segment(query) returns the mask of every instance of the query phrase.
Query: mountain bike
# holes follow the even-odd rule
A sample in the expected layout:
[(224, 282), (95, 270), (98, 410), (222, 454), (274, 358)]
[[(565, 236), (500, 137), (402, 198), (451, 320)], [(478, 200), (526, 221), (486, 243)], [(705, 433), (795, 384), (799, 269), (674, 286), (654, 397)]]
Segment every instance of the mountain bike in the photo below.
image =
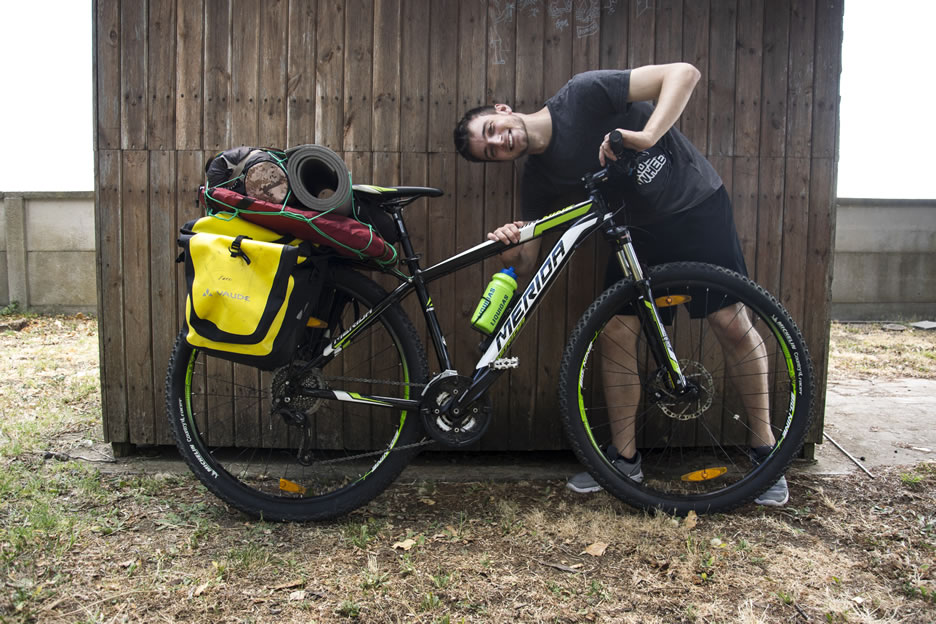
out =
[[(400, 282), (390, 293), (348, 259), (333, 257), (306, 332), (291, 363), (269, 373), (215, 358), (186, 344), (184, 327), (171, 355), (166, 384), (168, 417), (179, 450), (192, 471), (210, 491), (242, 512), (269, 520), (303, 521), (335, 518), (367, 503), (388, 487), (419, 451), (430, 447), (464, 448), (480, 440), (494, 414), (488, 391), (502, 374), (521, 363), (508, 355), (510, 347), (572, 257), (590, 237), (600, 235), (609, 244), (626, 277), (602, 292), (583, 314), (570, 335), (562, 357), (558, 383), (560, 416), (570, 447), (599, 484), (611, 494), (638, 508), (678, 514), (726, 511), (752, 501), (782, 475), (799, 452), (810, 427), (814, 387), (812, 363), (800, 331), (777, 299), (746, 277), (710, 264), (680, 263), (644, 268), (636, 255), (621, 205), (610, 206), (603, 191), (610, 178), (633, 173), (613, 164), (582, 179), (588, 198), (521, 227), (521, 244), (555, 231), (560, 235), (525, 289), (517, 293), (495, 332), (481, 342), (481, 355), (472, 372), (456, 371), (426, 284), (516, 246), (488, 240), (424, 269), (406, 228), (403, 209), (415, 200), (443, 194), (435, 188), (354, 186), (356, 191), (371, 193), (396, 226), (404, 269), (380, 269)], [(400, 302), (415, 293), (441, 372), (430, 374), (426, 350)], [(629, 476), (614, 464), (615, 442), (636, 445), (642, 458), (641, 478)], [(737, 331), (729, 354), (707, 318), (715, 313)], [(770, 447), (765, 456), (752, 457), (751, 447)]]

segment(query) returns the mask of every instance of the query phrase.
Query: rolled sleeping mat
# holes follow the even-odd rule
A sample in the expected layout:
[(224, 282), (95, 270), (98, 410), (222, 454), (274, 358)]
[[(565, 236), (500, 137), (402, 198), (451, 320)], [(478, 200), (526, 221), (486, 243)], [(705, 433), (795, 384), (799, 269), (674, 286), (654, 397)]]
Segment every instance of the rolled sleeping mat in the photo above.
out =
[(296, 199), (308, 209), (346, 216), (350, 215), (352, 208), (352, 193), (350, 177), (344, 161), (334, 152), (326, 147), (318, 145), (300, 145), (287, 150), (287, 171), (289, 178), (289, 185)]

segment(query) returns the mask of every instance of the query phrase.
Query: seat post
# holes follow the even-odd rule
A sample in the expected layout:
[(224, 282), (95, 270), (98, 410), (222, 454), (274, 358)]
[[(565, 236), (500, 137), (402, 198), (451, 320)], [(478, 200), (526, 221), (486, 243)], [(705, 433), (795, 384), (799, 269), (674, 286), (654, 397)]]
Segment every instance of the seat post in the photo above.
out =
[(420, 257), (416, 255), (403, 217), (403, 206), (395, 203), (392, 203), (384, 208), (391, 217), (396, 227), (403, 253), (403, 260), (406, 262), (411, 274), (415, 274), (419, 270), (418, 261)]
[(436, 314), (426, 285), (422, 278), (419, 263), (420, 256), (416, 254), (407, 230), (402, 214), (402, 209), (405, 204), (393, 203), (384, 207), (396, 225), (400, 243), (404, 254), (403, 260), (406, 264), (412, 277), (412, 282), (424, 314), (432, 343), (442, 370), (448, 370), (454, 368), (446, 346), (443, 332)]

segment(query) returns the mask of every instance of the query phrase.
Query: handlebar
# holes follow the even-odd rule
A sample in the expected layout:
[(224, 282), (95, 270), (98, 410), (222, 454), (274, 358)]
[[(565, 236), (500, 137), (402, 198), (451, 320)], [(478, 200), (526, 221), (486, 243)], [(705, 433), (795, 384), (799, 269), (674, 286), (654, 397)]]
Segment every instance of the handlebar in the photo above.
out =
[(616, 129), (611, 132), (609, 139), (612, 151), (617, 158), (621, 158), (625, 153), (626, 149), (623, 143), (623, 139), (621, 133)]
[(622, 176), (632, 176), (635, 170), (638, 152), (629, 149), (624, 146), (622, 135), (618, 130), (613, 130), (609, 136), (610, 146), (617, 159), (608, 163), (605, 167), (591, 174), (587, 174), (581, 180), (590, 194), (594, 191), (597, 186), (606, 182), (611, 179)]

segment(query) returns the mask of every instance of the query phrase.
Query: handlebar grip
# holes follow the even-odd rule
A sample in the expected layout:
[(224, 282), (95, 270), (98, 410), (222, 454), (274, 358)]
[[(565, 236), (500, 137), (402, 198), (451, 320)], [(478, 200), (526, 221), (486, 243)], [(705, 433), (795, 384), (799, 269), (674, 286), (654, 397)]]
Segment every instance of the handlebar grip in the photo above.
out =
[(609, 139), (612, 151), (617, 158), (621, 158), (623, 155), (626, 149), (623, 143), (623, 139), (621, 133), (617, 130), (613, 130), (610, 134)]

